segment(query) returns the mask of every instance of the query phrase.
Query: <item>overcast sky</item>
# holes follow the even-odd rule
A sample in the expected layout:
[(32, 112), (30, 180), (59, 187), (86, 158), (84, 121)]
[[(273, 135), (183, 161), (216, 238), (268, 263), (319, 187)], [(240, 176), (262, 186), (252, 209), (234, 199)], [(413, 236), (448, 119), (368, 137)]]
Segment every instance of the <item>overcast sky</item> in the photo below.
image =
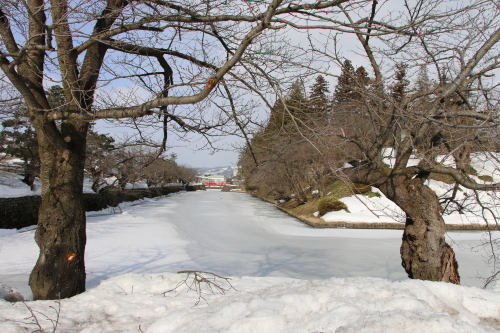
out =
[(182, 165), (186, 165), (197, 168), (200, 167), (215, 167), (236, 166), (238, 158), (238, 153), (233, 151), (224, 151), (216, 152), (212, 154), (208, 151), (192, 151), (186, 148), (175, 148), (171, 150), (178, 155), (177, 163)]
[[(167, 141), (167, 150), (165, 154), (167, 156), (173, 153), (177, 155), (176, 162), (181, 165), (185, 165), (196, 168), (207, 167), (215, 167), (236, 166), (238, 158), (238, 148), (243, 147), (243, 140), (236, 136), (215, 137), (211, 138), (213, 146), (217, 148), (215, 152), (207, 146), (207, 141), (203, 136), (196, 134), (191, 134), (183, 140), (179, 139), (174, 132), (170, 132)], [(123, 142), (125, 137), (137, 133), (137, 131), (131, 128), (121, 126), (116, 123), (108, 121), (98, 121), (94, 127), (94, 131), (112, 136), (118, 142)], [(142, 135), (153, 140), (157, 143), (161, 143), (161, 132), (157, 131), (153, 132), (148, 132), (146, 128)]]

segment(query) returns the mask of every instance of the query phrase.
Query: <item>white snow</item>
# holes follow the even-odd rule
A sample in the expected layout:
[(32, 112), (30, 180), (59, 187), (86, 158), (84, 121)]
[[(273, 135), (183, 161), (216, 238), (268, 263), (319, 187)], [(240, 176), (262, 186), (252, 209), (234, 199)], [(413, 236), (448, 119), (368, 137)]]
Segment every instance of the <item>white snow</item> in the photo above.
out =
[(494, 182), (500, 182), (500, 170), (498, 166), (500, 165), (500, 153), (496, 153), (492, 152), (487, 154), (483, 153), (475, 153), (471, 154), (471, 164), (473, 168), (477, 171), (479, 175), (488, 175), (492, 177)]
[[(491, 225), (498, 225), (500, 214), (500, 198), (498, 193), (492, 191), (484, 192), (480, 191), (476, 192), (459, 186), (455, 194), (454, 201), (444, 206), (445, 210), (443, 216), (445, 223), (458, 225), (473, 224), (483, 225), (487, 223)], [(340, 199), (348, 208), (349, 212), (342, 210), (325, 214), (322, 218), (326, 222), (377, 223), (405, 223), (404, 212), (391, 201), (386, 198), (378, 189), (372, 188), (373, 192), (379, 193), (380, 197), (369, 198), (359, 194)], [(473, 153), (471, 157), (471, 166), (477, 171), (479, 176), (484, 175), (492, 177), (494, 182), (500, 182), (500, 153)], [(425, 183), (442, 199), (451, 197), (456, 185), (430, 179)], [(390, 166), (394, 164), (395, 151), (388, 147), (384, 152), (384, 162)], [(448, 156), (438, 156), (436, 160), (441, 161), (443, 165), (453, 165), (453, 159)], [(416, 165), (420, 162), (420, 158), (412, 156), (408, 162), (408, 166)], [(479, 183), (489, 183), (476, 176), (469, 176)], [(477, 205), (477, 197), (481, 200), (483, 207)]]
[[(321, 217), (325, 222), (378, 223), (399, 223), (404, 224), (405, 218), (404, 212), (378, 190), (374, 188), (371, 190), (380, 194), (380, 197), (369, 198), (360, 194), (354, 195), (340, 199), (348, 208), (349, 212), (342, 210), (327, 213)], [(445, 207), (443, 218), (446, 224), (465, 225), (469, 224), (484, 225), (487, 223), (494, 225), (498, 224), (500, 215), (500, 200), (499, 193), (495, 192), (476, 192), (460, 187), (455, 196), (455, 201), (461, 204), (462, 209), (455, 203), (451, 203)], [(427, 180), (426, 184), (441, 198), (451, 197), (453, 191), (454, 185), (447, 184), (436, 180)], [(476, 195), (480, 197), (483, 207), (476, 204)]]
[(373, 188), (372, 191), (380, 194), (380, 197), (369, 198), (360, 194), (354, 195), (340, 199), (348, 208), (349, 212), (342, 210), (327, 213), (321, 217), (325, 222), (339, 222), (362, 223), (404, 223), (404, 214), (402, 210), (391, 201), (384, 196), (378, 189)]
[(21, 181), (23, 177), (13, 173), (6, 172), (0, 171), (0, 197), (15, 197), (36, 195), (40, 195), (41, 191), (41, 184), (39, 179), (35, 179), (35, 191), (32, 191), (30, 187), (26, 184)]
[(144, 181), (140, 181), (133, 184), (127, 183), (125, 187), (125, 189), (147, 189), (148, 187), (147, 183)]
[[(183, 286), (171, 292), (185, 276), (169, 273), (157, 274), (126, 274), (104, 281), (100, 286), (70, 299), (61, 301), (58, 328), (59, 332), (143, 332), (154, 333), (177, 332), (392, 332), (489, 332), (497, 329), (500, 310), (500, 293), (442, 283), (415, 281), (391, 282), (383, 279), (367, 278), (333, 278), (325, 280), (301, 280), (282, 278), (259, 278), (253, 277), (233, 278), (230, 282), (235, 289), (213, 295), (205, 288), (204, 300), (199, 300), (197, 292), (189, 291)], [(59, 306), (55, 301), (32, 302), (11, 304), (0, 302), (0, 318), (10, 320), (0, 322), (0, 328), (3, 333), (24, 332), (21, 327), (37, 327), (21, 323), (31, 321), (26, 319), (29, 315), (26, 305), (36, 312), (43, 327), (48, 331), (53, 326), (42, 314), (54, 320)], [(224, 287), (228, 285), (216, 280)]]
[[(279, 211), (272, 205), (240, 193), (208, 191), (175, 194), (166, 197), (121, 204), (120, 208), (88, 213), (86, 262), (87, 272), (87, 291), (70, 299), (55, 301), (34, 301), (11, 303), (0, 299), (0, 333), (34, 332), (39, 328), (30, 317), (30, 308), (46, 332), (52, 332), (52, 323), (59, 315), (57, 332), (286, 332), (488, 332), (500, 330), (500, 283), (490, 290), (432, 282), (407, 279), (400, 265), (399, 248), (402, 231), (396, 230), (311, 229)], [(30, 299), (27, 277), (38, 257), (33, 227), (17, 230), (0, 230), (0, 297), (16, 292)], [(476, 276), (488, 274), (477, 246), (483, 242), (483, 232), (450, 232), (448, 240), (456, 252), (463, 284), (474, 286), (482, 285)], [(228, 277), (233, 289), (221, 279), (211, 280), (227, 290), (213, 293), (202, 283), (202, 298), (194, 291), (180, 284), (187, 276), (174, 272), (189, 269), (209, 271)], [(365, 212), (367, 220), (371, 212), (355, 197), (346, 198), (352, 216)], [(383, 198), (377, 198), (378, 204), (370, 208), (381, 212), (390, 209)]]
[(93, 189), (92, 188), (92, 181), (90, 179), (86, 178), (84, 178), (83, 187), (83, 193), (95, 193)]
[[(19, 175), (13, 173), (0, 171), (0, 197), (19, 197), (26, 196), (41, 195), (41, 180), (38, 178), (35, 179), (34, 184), (34, 191), (26, 184), (22, 180), (23, 177)], [(83, 186), (83, 193), (96, 193), (91, 189), (92, 183), (89, 179), (85, 178)]]

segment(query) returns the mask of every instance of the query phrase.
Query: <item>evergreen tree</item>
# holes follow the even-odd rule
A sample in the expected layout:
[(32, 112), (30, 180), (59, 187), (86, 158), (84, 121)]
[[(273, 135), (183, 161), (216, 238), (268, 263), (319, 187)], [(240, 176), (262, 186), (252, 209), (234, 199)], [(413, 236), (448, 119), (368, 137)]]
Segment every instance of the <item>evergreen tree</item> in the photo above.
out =
[(63, 104), (65, 103), (65, 99), (63, 89), (58, 85), (53, 85), (48, 89), (47, 98), (52, 109), (59, 110), (63, 108)]
[[(19, 158), (23, 160), (24, 174), (23, 182), (33, 188), (35, 178), (39, 176), (40, 170), (40, 157), (38, 151), (38, 145), (35, 132), (26, 115), (26, 110), (20, 108), (13, 113), (13, 118), (3, 121), (1, 125), (2, 129), (0, 133), (0, 152)], [(51, 86), (48, 90), (48, 99), (51, 107), (55, 109), (60, 108), (64, 100), (63, 92), (61, 86)]]
[(356, 68), (355, 75), (354, 90), (351, 94), (351, 100), (350, 98), (351, 103), (357, 101), (361, 101), (367, 97), (367, 92), (371, 89), (370, 84), (370, 79), (366, 70), (363, 66), (361, 66)]
[(322, 75), (317, 75), (315, 82), (311, 87), (311, 91), (309, 97), (309, 105), (310, 111), (314, 114), (318, 115), (322, 115), (327, 113), (331, 103), (328, 97), (330, 93), (328, 83)]
[(406, 94), (408, 90), (409, 82), (407, 78), (407, 71), (408, 65), (401, 63), (396, 64), (395, 82), (390, 88), (390, 95), (394, 100), (396, 102), (401, 102), (403, 98)]
[[(364, 107), (367, 100), (371, 98), (374, 88), (371, 84), (371, 80), (365, 68), (362, 66), (355, 68), (349, 60), (345, 60), (342, 68), (341, 75), (339, 76), (337, 85), (335, 88), (332, 104), (333, 113), (330, 122), (334, 119), (337, 121), (346, 121), (347, 118), (352, 117), (359, 114)], [(351, 124), (354, 120), (354, 119), (348, 120)]]
[(416, 84), (415, 82), (415, 88), (418, 92), (422, 92), (427, 91), (432, 88), (432, 83), (429, 77), (428, 71), (426, 66), (421, 66), (418, 72)]
[(304, 120), (307, 115), (308, 111), (308, 104), (307, 100), (305, 96), (304, 88), (302, 83), (300, 80), (296, 80), (292, 85), (290, 91), (285, 100), (285, 103), (288, 114), (288, 116), (291, 116), (301, 120)]
[(282, 100), (278, 97), (275, 102), (271, 110), (270, 111), (270, 116), (264, 131), (264, 133), (273, 132), (278, 130), (284, 126), (284, 118), (285, 110), (284, 105)]
[(351, 101), (355, 88), (356, 74), (353, 66), (350, 60), (346, 59), (343, 64), (340, 76), (338, 78), (338, 82), (334, 92), (334, 96), (333, 101), (336, 106), (340, 105), (345, 104)]
[(355, 74), (356, 72), (355, 78), (356, 76), (356, 82), (357, 86), (362, 88), (367, 86), (370, 82), (370, 79), (366, 70), (363, 66), (361, 66), (357, 68)]
[(112, 155), (115, 148), (114, 144), (115, 139), (105, 134), (99, 134), (92, 129), (93, 124), (90, 124), (89, 130), (87, 136), (86, 158), (85, 165), (85, 171), (91, 174), (92, 180), (92, 189), (96, 192), (98, 192), (99, 188), (102, 184), (105, 173), (109, 173), (109, 169), (115, 166), (111, 161), (113, 161)]
[(308, 107), (308, 103), (304, 93), (303, 84), (297, 79), (292, 85), (288, 94), (282, 99), (278, 97), (271, 111), (269, 120), (264, 132), (267, 134), (282, 130), (289, 132), (295, 132), (298, 130), (293, 128), (295, 123), (300, 123), (306, 120), (309, 112)]

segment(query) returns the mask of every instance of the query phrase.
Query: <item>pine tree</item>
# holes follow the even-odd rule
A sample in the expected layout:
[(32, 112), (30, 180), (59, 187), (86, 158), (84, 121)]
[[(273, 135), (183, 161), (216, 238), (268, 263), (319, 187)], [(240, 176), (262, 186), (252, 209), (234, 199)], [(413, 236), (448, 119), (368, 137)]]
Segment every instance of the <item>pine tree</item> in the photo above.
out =
[(93, 124), (91, 123), (87, 136), (86, 163), (85, 170), (91, 174), (93, 183), (91, 188), (97, 193), (102, 183), (102, 179), (107, 168), (109, 168), (108, 156), (112, 155), (115, 148), (114, 144), (115, 139), (105, 134), (99, 134), (93, 130)]
[(343, 64), (340, 76), (338, 78), (338, 82), (334, 92), (334, 103), (338, 106), (350, 102), (353, 96), (352, 95), (355, 89), (356, 75), (354, 68), (350, 60), (346, 59)]
[(355, 75), (354, 90), (351, 94), (351, 98), (350, 99), (351, 103), (357, 101), (357, 102), (361, 101), (366, 98), (368, 90), (370, 89), (369, 84), (370, 86), (370, 79), (366, 70), (363, 66), (361, 66), (356, 68)]
[(390, 95), (394, 100), (396, 102), (401, 102), (403, 98), (406, 94), (408, 90), (409, 82), (407, 78), (407, 71), (408, 65), (401, 63), (396, 64), (395, 82), (390, 88)]
[(305, 96), (304, 88), (302, 83), (300, 80), (296, 80), (292, 85), (290, 91), (285, 100), (285, 103), (288, 114), (288, 116), (291, 116), (301, 120), (304, 120), (308, 112), (308, 104), (307, 100)]
[(284, 116), (285, 110), (283, 101), (278, 97), (270, 111), (270, 114), (268, 122), (265, 128), (264, 133), (273, 132), (278, 130), (284, 126)]
[(301, 82), (297, 79), (292, 85), (288, 94), (283, 99), (278, 97), (271, 111), (269, 120), (266, 126), (265, 133), (269, 134), (269, 132), (283, 130), (292, 132), (297, 131), (293, 129), (294, 124), (302, 122), (306, 120), (309, 112), (307, 100), (305, 96), (303, 86)]
[(418, 92), (422, 92), (427, 91), (432, 88), (432, 83), (429, 77), (427, 67), (425, 66), (421, 66), (418, 72), (416, 84), (415, 82), (415, 88)]
[(47, 97), (51, 108), (57, 110), (62, 109), (64, 102), (65, 104), (65, 99), (63, 89), (58, 85), (53, 85), (55, 86), (51, 86), (48, 90)]
[(366, 86), (368, 86), (370, 82), (370, 79), (366, 70), (363, 66), (361, 66), (356, 69), (355, 74), (356, 81), (356, 85), (358, 88), (366, 88)]
[(327, 113), (331, 103), (328, 97), (330, 93), (329, 87), (327, 82), (321, 74), (316, 77), (315, 83), (311, 87), (311, 91), (309, 97), (309, 107), (312, 113), (316, 115), (322, 115)]

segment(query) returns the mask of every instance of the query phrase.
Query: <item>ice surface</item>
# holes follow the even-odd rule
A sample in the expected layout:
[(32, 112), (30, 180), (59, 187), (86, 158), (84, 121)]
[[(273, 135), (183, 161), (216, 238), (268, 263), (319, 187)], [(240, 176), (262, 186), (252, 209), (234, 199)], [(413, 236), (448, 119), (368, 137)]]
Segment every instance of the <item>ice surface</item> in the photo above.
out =
[[(402, 230), (386, 230), (314, 229), (279, 211), (273, 205), (242, 193), (201, 191), (174, 194), (165, 197), (124, 204), (118, 209), (88, 214), (88, 240), (86, 254), (88, 291), (70, 299), (62, 300), (58, 331), (63, 332), (367, 332), (483, 332), (500, 330), (500, 286), (495, 291), (433, 282), (408, 280), (400, 264), (399, 252)], [(0, 230), (0, 294), (17, 291), (29, 299), (28, 276), (37, 258), (38, 250), (34, 241), (34, 230), (28, 228), (20, 231)], [(51, 323), (47, 318), (56, 318), (57, 302), (43, 301), (11, 304), (0, 299), (0, 333), (34, 331), (38, 327), (29, 324), (27, 305), (36, 312), (45, 331), (51, 331)], [(482, 284), (477, 274), (487, 275), (489, 271), (481, 259), (485, 252), (470, 250), (482, 242), (483, 232), (454, 232), (448, 234), (448, 240), (455, 249), (463, 284), (477, 286)], [(174, 272), (187, 269), (204, 270), (231, 277), (234, 288), (222, 294), (211, 295), (205, 288), (204, 300), (184, 286), (172, 291), (185, 276)]]

